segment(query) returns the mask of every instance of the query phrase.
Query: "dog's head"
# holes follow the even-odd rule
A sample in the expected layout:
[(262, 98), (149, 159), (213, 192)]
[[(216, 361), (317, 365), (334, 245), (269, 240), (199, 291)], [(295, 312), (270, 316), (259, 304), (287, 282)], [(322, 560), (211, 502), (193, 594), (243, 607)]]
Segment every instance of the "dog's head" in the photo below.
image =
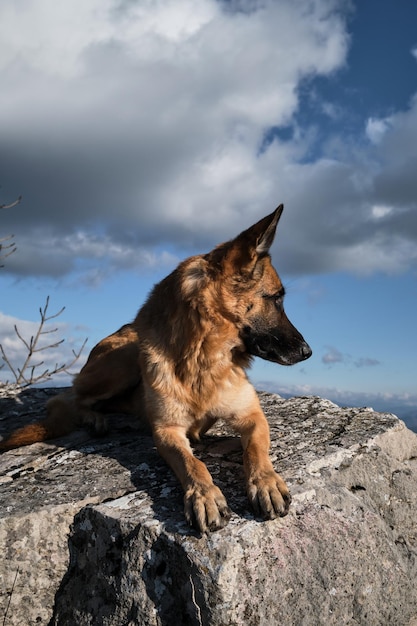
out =
[(239, 235), (233, 240), (219, 246), (203, 258), (206, 264), (206, 269), (216, 290), (217, 301), (222, 309), (222, 315), (232, 321), (244, 346), (247, 353), (284, 365), (291, 365), (309, 358), (312, 354), (312, 350), (299, 332), (288, 319), (284, 310), (284, 297), (285, 291), (278, 275), (271, 262), (269, 251), (274, 239), (277, 225), (284, 206), (280, 205), (275, 211)]

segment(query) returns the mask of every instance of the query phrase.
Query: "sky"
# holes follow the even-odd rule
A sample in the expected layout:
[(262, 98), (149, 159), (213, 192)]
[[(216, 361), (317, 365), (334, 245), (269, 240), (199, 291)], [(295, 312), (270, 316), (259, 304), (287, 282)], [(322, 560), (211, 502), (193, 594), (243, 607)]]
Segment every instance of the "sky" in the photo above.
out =
[[(0, 238), (12, 235), (18, 250), (0, 262), (0, 342), (14, 367), (23, 364), (25, 349), (14, 330), (15, 324), (26, 341), (38, 329), (39, 309), (50, 296), (48, 315), (66, 309), (46, 327), (57, 332), (42, 336), (40, 346), (64, 338), (65, 342), (38, 355), (48, 367), (67, 361), (87, 337), (87, 346), (73, 371), (79, 369), (96, 342), (133, 318), (153, 285), (189, 255), (205, 252), (250, 226), (283, 202), (285, 207), (270, 254), (286, 288), (286, 312), (314, 350), (311, 359), (290, 369), (257, 359), (249, 375), (257, 388), (289, 395), (320, 395), (346, 406), (366, 406), (395, 413), (417, 430), (416, 354), (417, 266), (417, 5), (414, 0), (74, 0), (70, 4), (47, 0), (1, 0), (0, 13), (0, 204), (9, 204), (22, 195), (20, 204), (0, 210)], [(13, 380), (5, 363), (0, 380)], [(69, 378), (56, 377), (55, 384), (69, 383)]]

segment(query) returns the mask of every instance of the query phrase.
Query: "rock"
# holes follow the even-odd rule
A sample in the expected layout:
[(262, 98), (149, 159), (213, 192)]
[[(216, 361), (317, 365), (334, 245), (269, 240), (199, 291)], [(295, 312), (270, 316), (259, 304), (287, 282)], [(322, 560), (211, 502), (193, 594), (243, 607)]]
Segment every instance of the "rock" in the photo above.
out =
[[(95, 440), (82, 431), (62, 440), (7, 452), (0, 457), (2, 471), (0, 491), (0, 540), (2, 548), (0, 568), (0, 615), (7, 626), (17, 625), (190, 626), (350, 625), (417, 626), (417, 436), (393, 415), (377, 413), (369, 409), (340, 408), (329, 401), (314, 397), (285, 399), (262, 392), (260, 398), (271, 425), (272, 459), (292, 489), (293, 503), (288, 517), (268, 522), (253, 519), (244, 492), (242, 462), (239, 440), (220, 424), (195, 449), (228, 499), (233, 515), (227, 528), (202, 538), (184, 523), (181, 488), (154, 449), (149, 435), (136, 429), (131, 419), (113, 416), (111, 436)], [(37, 389), (0, 400), (1, 430), (5, 431), (42, 414), (45, 398), (57, 391)]]

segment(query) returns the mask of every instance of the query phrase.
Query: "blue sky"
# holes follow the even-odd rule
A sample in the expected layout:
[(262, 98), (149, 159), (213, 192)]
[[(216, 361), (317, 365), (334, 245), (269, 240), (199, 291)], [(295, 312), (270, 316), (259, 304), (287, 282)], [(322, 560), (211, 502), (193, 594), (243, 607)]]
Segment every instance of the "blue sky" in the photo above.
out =
[[(55, 324), (66, 343), (42, 356), (64, 361), (85, 336), (89, 347), (133, 317), (152, 286), (186, 256), (207, 250), (241, 231), (283, 202), (286, 206), (272, 251), (273, 260), (287, 289), (286, 312), (314, 349), (311, 360), (288, 369), (258, 360), (249, 375), (257, 387), (288, 394), (319, 394), (344, 405), (365, 405), (395, 412), (417, 429), (416, 353), (417, 263), (417, 6), (414, 1), (340, 0), (242, 0), (223, 2), (212, 0), (76, 0), (69, 4), (46, 0), (3, 0), (0, 7), (0, 204), (24, 196), (18, 207), (0, 211), (0, 236), (13, 233), (18, 249), (0, 268), (0, 340), (15, 364), (22, 360), (22, 350), (12, 328), (15, 323), (30, 337), (47, 294), (52, 312), (67, 307)], [(0, 380), (10, 377), (5, 366), (0, 372)]]

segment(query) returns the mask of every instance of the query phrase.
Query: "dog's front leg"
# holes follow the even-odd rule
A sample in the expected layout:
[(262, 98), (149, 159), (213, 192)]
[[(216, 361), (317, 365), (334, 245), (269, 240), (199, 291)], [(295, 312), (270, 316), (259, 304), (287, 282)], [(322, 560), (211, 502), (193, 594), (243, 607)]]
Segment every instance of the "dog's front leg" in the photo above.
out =
[(279, 516), (284, 516), (288, 513), (291, 497), (288, 487), (280, 475), (276, 473), (269, 457), (270, 438), (269, 433), (269, 427), (265, 416), (260, 406), (253, 408), (251, 412), (243, 416), (235, 417), (232, 423), (233, 427), (240, 433), (243, 450), (243, 457), (248, 497), (256, 515), (262, 515), (267, 519), (273, 519)]
[(194, 525), (202, 532), (213, 531), (222, 528), (228, 523), (231, 513), (225, 498), (219, 488), (214, 485), (212, 478), (205, 464), (194, 456), (184, 428), (177, 426), (167, 426), (154, 429), (153, 434), (157, 450), (172, 469), (178, 478), (184, 490), (185, 517), (190, 525)]

